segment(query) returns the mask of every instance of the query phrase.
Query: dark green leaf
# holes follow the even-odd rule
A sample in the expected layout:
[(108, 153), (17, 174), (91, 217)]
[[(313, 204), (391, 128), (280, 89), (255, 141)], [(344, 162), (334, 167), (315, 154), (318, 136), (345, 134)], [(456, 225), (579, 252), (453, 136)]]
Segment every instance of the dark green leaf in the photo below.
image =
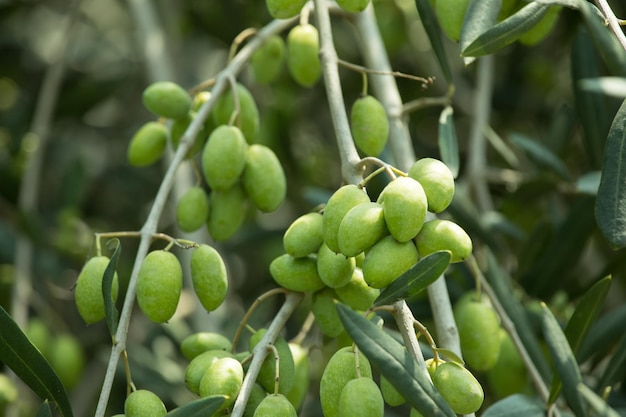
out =
[(487, 251), (488, 268), (485, 275), (505, 311), (514, 324), (517, 331), (530, 357), (544, 380), (548, 380), (551, 376), (550, 369), (543, 352), (527, 316), (524, 308), (514, 296), (514, 290), (510, 283), (511, 279), (504, 271), (491, 251)]
[(454, 413), (433, 386), (426, 374), (424, 369), (419, 368), (416, 361), (411, 357), (401, 344), (364, 317), (342, 304), (337, 304), (337, 310), (346, 330), (360, 349), (381, 374), (385, 376), (398, 392), (406, 399), (409, 404), (423, 415), (432, 416), (444, 416), (455, 417)]
[(440, 152), (442, 160), (448, 167), (451, 171), (455, 179), (458, 175), (460, 163), (457, 138), (453, 116), (453, 108), (450, 106), (446, 106), (442, 112), (439, 119), (439, 135), (438, 140)]
[(482, 417), (544, 417), (546, 414), (546, 406), (536, 399), (520, 394), (514, 394), (496, 402), (489, 407), (482, 415)]
[(571, 409), (577, 417), (586, 417), (585, 409), (580, 392), (578, 390), (578, 384), (582, 383), (582, 377), (574, 354), (565, 335), (555, 317), (545, 304), (542, 304), (542, 327), (543, 335), (551, 355), (556, 371), (559, 375), (563, 384), (563, 391), (566, 401)]
[(546, 4), (542, 4), (534, 2), (530, 2), (514, 14), (481, 34), (464, 49), (462, 51), (462, 56), (481, 56), (490, 54), (495, 52), (510, 44), (516, 40), (524, 33), (533, 27), (544, 15), (550, 6)]
[[(574, 312), (568, 322), (564, 331), (573, 353), (577, 353), (587, 333), (596, 319), (603, 305), (611, 284), (611, 277), (606, 277), (593, 285), (585, 294), (578, 304)], [(555, 374), (552, 381), (549, 403), (553, 403), (559, 395), (561, 387), (561, 382), (558, 374)]]
[(622, 336), (621, 340), (607, 364), (603, 372), (596, 385), (596, 391), (601, 392), (606, 387), (611, 386), (619, 382), (623, 378), (624, 366), (626, 362), (626, 336)]
[(398, 278), (381, 293), (374, 303), (374, 306), (387, 305), (392, 304), (397, 301), (410, 298), (425, 289), (443, 274), (450, 263), (451, 255), (449, 251), (438, 251), (427, 256), (421, 259), (412, 267)]
[(626, 99), (620, 107), (612, 123), (607, 140), (601, 179), (596, 200), (595, 212), (598, 225), (603, 235), (611, 246), (615, 249), (626, 247)]
[(71, 406), (65, 390), (61, 382), (49, 364), (39, 351), (29, 340), (7, 312), (0, 305), (0, 361), (5, 364), (42, 399), (56, 402), (61, 414), (66, 417), (73, 417)]
[(115, 301), (112, 294), (113, 279), (115, 275), (119, 258), (121, 251), (121, 244), (118, 238), (114, 238), (106, 244), (109, 246), (115, 245), (115, 250), (104, 272), (102, 283), (102, 287), (105, 311), (107, 326), (112, 337), (114, 338), (117, 331), (119, 318), (119, 314), (115, 306)]
[(626, 305), (623, 305), (602, 316), (589, 332), (582, 345), (579, 354), (577, 355), (580, 363), (585, 362), (595, 355), (602, 355), (612, 347), (624, 333), (624, 324), (626, 321)]
[[(470, 0), (463, 24), (460, 37), (460, 44), (461, 50), (465, 50), (478, 36), (490, 29), (496, 24), (499, 12), (502, 4), (502, 0)], [(475, 58), (472, 57), (464, 59), (466, 65), (472, 62)]]
[(452, 84), (452, 75), (446, 55), (441, 36), (442, 32), (435, 14), (430, 4), (430, 0), (415, 0), (416, 6), (421, 19), (422, 24), (427, 34), (436, 57), (438, 61), (444, 76), (448, 84)]
[(609, 69), (612, 75), (626, 77), (626, 52), (617, 39), (613, 34), (605, 25), (601, 14), (599, 14), (597, 8), (587, 1), (580, 1), (579, 8), (584, 20), (593, 40)]
[(210, 416), (221, 407), (226, 397), (220, 396), (211, 396), (195, 400), (190, 402), (167, 413), (167, 417), (201, 417)]
[(570, 175), (566, 166), (552, 151), (542, 144), (521, 134), (514, 133), (509, 136), (512, 143), (526, 152), (530, 158), (537, 162), (540, 165), (556, 173), (564, 179), (569, 179)]
[(46, 399), (40, 406), (38, 411), (36, 415), (36, 417), (52, 417), (52, 414), (50, 406), (48, 401)]
[(595, 415), (605, 417), (622, 417), (616, 411), (607, 404), (608, 403), (586, 386), (581, 383), (578, 387), (579, 391), (595, 412), (594, 416)]

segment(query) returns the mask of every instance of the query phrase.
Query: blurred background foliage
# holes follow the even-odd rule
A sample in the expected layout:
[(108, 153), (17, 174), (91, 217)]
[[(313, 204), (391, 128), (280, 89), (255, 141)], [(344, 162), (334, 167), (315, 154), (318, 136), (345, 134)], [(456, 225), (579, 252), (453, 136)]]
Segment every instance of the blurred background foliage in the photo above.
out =
[[(85, 260), (93, 253), (93, 232), (140, 230), (161, 180), (166, 162), (142, 169), (128, 166), (125, 150), (135, 130), (153, 117), (141, 105), (142, 90), (151, 82), (140, 39), (141, 26), (126, 2), (117, 0), (47, 1), (0, 1), (0, 305), (11, 311), (13, 285), (20, 275), (14, 266), (17, 235), (23, 234), (33, 241), (35, 251), (30, 316), (44, 324), (44, 346), (68, 332), (77, 338), (84, 351), (85, 367), (70, 388), (76, 415), (88, 415), (95, 405), (110, 347), (104, 322), (85, 327), (73, 303), (72, 287)], [(545, 299), (563, 321), (571, 312), (572, 302), (599, 278), (612, 273), (614, 281), (605, 311), (611, 311), (624, 302), (625, 250), (612, 251), (599, 234), (594, 218), (594, 196), (606, 135), (620, 100), (594, 94), (595, 124), (584, 125), (589, 108), (581, 104), (585, 95), (572, 81), (582, 74), (610, 75), (584, 31), (578, 14), (565, 8), (550, 35), (534, 47), (516, 43), (495, 54), (490, 139), (487, 173), (492, 207), (479, 209), (463, 164), (472, 151), (467, 141), (475, 109), (476, 65), (464, 66), (456, 43), (445, 40), (455, 82), (453, 103), (461, 160), (458, 197), (446, 214), (467, 228), (477, 245), (489, 245), (514, 278), (522, 300)], [(178, 315), (169, 325), (155, 326), (138, 312), (132, 322), (129, 352), (135, 384), (155, 390), (170, 408), (193, 398), (183, 385), (185, 363), (176, 344), (193, 330), (218, 330), (231, 337), (244, 311), (258, 295), (274, 286), (266, 266), (282, 249), (282, 234), (292, 220), (323, 202), (341, 183), (340, 164), (322, 82), (308, 90), (296, 85), (286, 72), (272, 86), (256, 85), (247, 69), (239, 79), (251, 89), (261, 113), (261, 141), (276, 151), (288, 175), (288, 200), (275, 214), (251, 214), (243, 229), (231, 240), (217, 245), (229, 264), (232, 280), (228, 303), (211, 315), (201, 312), (192, 292), (185, 293)], [(173, 80), (188, 89), (212, 77), (225, 65), (231, 41), (246, 27), (260, 27), (271, 20), (263, 1), (153, 1), (164, 35), (153, 42), (165, 42), (163, 61), (173, 69)], [(397, 79), (404, 102), (445, 95), (447, 88), (411, 0), (376, 0), (374, 6), (394, 70), (436, 79), (428, 88), (412, 80)], [(45, 73), (51, 63), (51, 43), (58, 39), (62, 20), (73, 19), (64, 49), (65, 71), (46, 144), (36, 211), (22, 213), (17, 204), (27, 159), (39, 143), (29, 132)], [(438, 156), (437, 131), (441, 107), (433, 106), (410, 113), (410, 128), (417, 157)], [(361, 65), (356, 31), (342, 15), (333, 17), (333, 28), (339, 57)], [(451, 296), (456, 298), (473, 286), (467, 269), (456, 265), (449, 277)], [(347, 106), (361, 93), (361, 75), (344, 69), (340, 70)], [(118, 272), (122, 283), (128, 281), (137, 241), (125, 238)], [(272, 299), (253, 315), (253, 328), (265, 325), (281, 301)], [(121, 373), (109, 408), (119, 413), (126, 391)], [(418, 319), (428, 322), (430, 311), (425, 297), (411, 303)], [(162, 218), (161, 231), (178, 236), (173, 219), (172, 205)], [(626, 3), (611, 2), (617, 16), (626, 16)], [(24, 401), (24, 415), (32, 415), (33, 406)], [(319, 415), (315, 404), (306, 415)], [(296, 323), (287, 332), (294, 336), (298, 330)], [(383, 184), (370, 186), (373, 193)]]

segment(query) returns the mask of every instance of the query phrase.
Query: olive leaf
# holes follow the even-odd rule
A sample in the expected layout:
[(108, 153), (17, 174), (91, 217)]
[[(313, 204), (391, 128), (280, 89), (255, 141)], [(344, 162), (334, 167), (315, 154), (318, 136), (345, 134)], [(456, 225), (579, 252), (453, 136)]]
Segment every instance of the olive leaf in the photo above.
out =
[(442, 71), (447, 83), (452, 85), (452, 74), (446, 55), (441, 35), (442, 31), (438, 22), (437, 18), (429, 0), (414, 0), (423, 26), (427, 34), (434, 52)]
[(337, 303), (337, 310), (346, 330), (359, 348), (378, 370), (408, 402), (411, 406), (424, 415), (443, 416), (455, 417), (455, 414), (434, 387), (426, 375), (424, 369), (418, 367), (417, 362), (412, 358), (401, 344), (373, 323), (343, 304)]
[(9, 314), (0, 306), (0, 351), (0, 362), (5, 364), (42, 399), (53, 401), (57, 404), (59, 410), (64, 417), (73, 417), (72, 410), (66, 391), (60, 380), (48, 362), (22, 331)]
[(107, 266), (104, 271), (102, 283), (102, 291), (103, 295), (106, 321), (111, 337), (114, 338), (117, 331), (119, 317), (119, 313), (115, 306), (115, 301), (113, 297), (112, 290), (113, 283), (121, 250), (121, 244), (119, 239), (115, 238), (106, 243), (110, 247), (115, 245), (115, 249)]
[(52, 417), (52, 412), (48, 401), (46, 399), (40, 406), (35, 417)]
[(581, 383), (578, 386), (578, 390), (596, 413), (595, 414), (599, 416), (608, 417), (620, 417), (620, 414), (610, 407), (605, 400), (604, 400), (588, 387)]
[(221, 407), (225, 400), (225, 396), (211, 396), (202, 398), (190, 402), (167, 413), (166, 417), (199, 417), (210, 416)]
[(454, 115), (452, 106), (447, 105), (441, 113), (439, 119), (439, 128), (438, 143), (442, 161), (446, 164), (452, 173), (454, 178), (456, 178), (458, 174), (460, 166), (458, 144), (453, 115)]
[(482, 415), (482, 417), (544, 417), (546, 414), (546, 407), (539, 400), (520, 394), (514, 394), (496, 402), (489, 407)]
[[(479, 36), (488, 30), (496, 24), (499, 12), (502, 5), (502, 0), (470, 0), (461, 31), (460, 38), (460, 44), (461, 50), (465, 49)], [(468, 65), (475, 60), (475, 57), (464, 57), (465, 65)]]
[(380, 294), (373, 304), (375, 306), (388, 305), (400, 300), (411, 298), (426, 288), (442, 275), (450, 264), (451, 254), (449, 251), (437, 251), (421, 259), (413, 266), (399, 277), (386, 288)]

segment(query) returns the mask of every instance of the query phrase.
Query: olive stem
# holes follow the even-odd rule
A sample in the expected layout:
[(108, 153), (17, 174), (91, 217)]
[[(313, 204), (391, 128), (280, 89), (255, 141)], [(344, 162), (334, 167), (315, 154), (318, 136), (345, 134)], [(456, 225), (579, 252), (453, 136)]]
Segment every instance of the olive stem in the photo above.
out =
[(287, 290), (283, 288), (275, 288), (268, 291), (257, 297), (244, 316), (241, 321), (239, 325), (233, 338), (231, 351), (235, 353), (235, 350), (244, 328), (248, 325), (248, 321), (255, 310), (262, 302), (273, 296), (277, 294), (288, 294)]
[(438, 106), (443, 107), (449, 105), (451, 101), (450, 97), (446, 96), (434, 97), (422, 97), (408, 102), (403, 105), (402, 109), (402, 113), (406, 114), (426, 108)]
[[(356, 64), (351, 63), (342, 59), (338, 59), (338, 64), (348, 69), (365, 74), (383, 75), (387, 75), (399, 78), (404, 78), (409, 79), (415, 81), (421, 82), (423, 87), (426, 87), (434, 82), (434, 78), (430, 77), (426, 78), (409, 74), (404, 73), (399, 71), (388, 71), (372, 69), (367, 67)], [(364, 97), (367, 93), (367, 83), (365, 83), (365, 87), (363, 90)]]
[(126, 349), (127, 336), (136, 293), (136, 281), (141, 264), (148, 251), (153, 236), (158, 226), (158, 222), (165, 207), (170, 192), (173, 186), (176, 172), (192, 145), (195, 138), (202, 128), (216, 101), (226, 90), (229, 77), (233, 77), (241, 72), (255, 51), (270, 37), (281, 32), (293, 24), (296, 19), (286, 19), (282, 20), (274, 20), (258, 31), (257, 35), (248, 42), (216, 77), (211, 96), (201, 107), (181, 138), (179, 145), (168, 167), (155, 198), (149, 214), (141, 230), (141, 237), (137, 251), (120, 317), (119, 326), (116, 336), (117, 344), (113, 346), (94, 417), (104, 417), (121, 353)]
[(315, 322), (315, 317), (313, 313), (309, 312), (297, 335), (288, 342), (300, 345), (307, 335)]
[(622, 47), (626, 50), (626, 36), (621, 29), (620, 24), (622, 24), (619, 19), (615, 15), (610, 6), (606, 0), (596, 0), (596, 2), (603, 13), (607, 21), (609, 26), (616, 36)]
[(237, 50), (242, 43), (247, 39), (255, 35), (257, 31), (254, 27), (245, 29), (237, 35), (231, 44), (229, 51), (228, 59), (229, 63), (235, 55)]
[(267, 346), (275, 341), (285, 324), (302, 300), (303, 295), (300, 293), (291, 292), (287, 294), (286, 299), (262, 338), (252, 351), (253, 357), (245, 377), (240, 391), (234, 404), (231, 417), (241, 417), (243, 413), (252, 389), (264, 360), (268, 353)]
[(271, 343), (267, 345), (268, 355), (270, 351), (273, 352), (274, 357), (275, 361), (275, 377), (274, 394), (278, 394), (279, 392), (280, 374), (279, 367), (280, 363), (280, 359), (278, 351), (276, 347)]

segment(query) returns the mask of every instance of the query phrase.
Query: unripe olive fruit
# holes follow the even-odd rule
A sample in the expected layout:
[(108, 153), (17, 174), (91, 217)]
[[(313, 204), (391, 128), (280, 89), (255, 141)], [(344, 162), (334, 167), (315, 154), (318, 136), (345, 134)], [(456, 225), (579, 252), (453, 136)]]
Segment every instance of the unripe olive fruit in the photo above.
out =
[(353, 139), (358, 149), (368, 156), (378, 156), (384, 148), (387, 142), (389, 131), (389, 123), (385, 109), (382, 105), (375, 97), (367, 95), (356, 100), (351, 109), (350, 118), (350, 123)]
[(248, 146), (244, 137), (240, 129), (234, 126), (221, 125), (214, 130), (209, 137), (207, 142), (204, 147), (202, 155), (202, 169), (205, 180), (211, 189), (223, 191), (232, 187), (239, 179), (242, 174), (246, 164), (246, 155)]
[(477, 379), (465, 368), (461, 365), (453, 362), (445, 362), (437, 367), (433, 377), (433, 383), (441, 395), (455, 413), (460, 414), (470, 414), (475, 412), (481, 407), (484, 397), (483, 389)]
[(334, 290), (341, 301), (353, 309), (364, 311), (370, 308), (375, 300), (380, 294), (380, 290), (369, 286), (364, 279), (362, 270), (358, 267), (354, 271), (350, 281), (345, 285)]
[(282, 68), (285, 57), (286, 49), (285, 42), (282, 37), (275, 35), (269, 38), (252, 56), (250, 62), (255, 81), (261, 84), (268, 84), (274, 81), (278, 76)]
[(304, 348), (300, 345), (295, 343), (289, 343), (289, 347), (291, 351), (295, 367), (295, 372), (294, 383), (291, 389), (285, 394), (287, 398), (293, 405), (297, 409), (299, 409), (303, 402), (308, 391), (310, 375), (311, 373), (308, 349)]
[(225, 401), (221, 407), (222, 410), (231, 406), (234, 402), (242, 386), (244, 375), (244, 371), (240, 362), (234, 358), (224, 357), (216, 360), (212, 363), (201, 378), (199, 388), (199, 394), (202, 398), (214, 395), (222, 395), (226, 397)]
[(389, 381), (388, 379), (381, 375), (380, 380), (380, 387), (383, 398), (385, 402), (391, 406), (398, 406), (404, 404), (406, 400), (395, 388)]
[(340, 225), (347, 212), (352, 208), (360, 204), (370, 202), (369, 196), (360, 188), (352, 183), (341, 187), (330, 197), (324, 209), (323, 216), (323, 236), (325, 244), (334, 252), (340, 252), (338, 241), (338, 234)]
[(272, 17), (278, 19), (287, 19), (295, 16), (299, 14), (302, 8), (306, 2), (306, 0), (266, 0), (266, 5), (269, 12)]
[(152, 392), (147, 390), (135, 390), (126, 399), (124, 405), (124, 413), (126, 417), (161, 417), (166, 415), (167, 413), (165, 406), (158, 396)]
[(469, 0), (437, 0), (435, 3), (435, 12), (442, 30), (448, 38), (454, 41), (459, 41), (465, 15), (469, 4)]
[(422, 186), (427, 198), (428, 204), (428, 208), (431, 212), (438, 213), (442, 212), (450, 203), (454, 195), (455, 187), (453, 174), (447, 166), (442, 161), (432, 158), (422, 158), (414, 163), (408, 172), (408, 176), (418, 181)]
[[(182, 137), (195, 117), (195, 112), (189, 112), (187, 116), (183, 118), (174, 120), (171, 126), (170, 137), (173, 148), (175, 150), (177, 149)], [(193, 143), (185, 157), (190, 158), (202, 151), (210, 131), (203, 125), (202, 129), (197, 134), (193, 140)]]
[(289, 400), (283, 395), (279, 393), (280, 394), (271, 394), (265, 397), (258, 406), (254, 414), (254, 417), (297, 417), (297, 413), (296, 410)]
[(511, 338), (504, 329), (500, 329), (500, 341), (501, 339), (500, 349), (497, 361), (492, 368), (488, 370), (486, 375), (490, 390), (497, 399), (504, 398), (512, 394), (524, 392), (529, 386), (528, 373), (521, 357)]
[(222, 304), (226, 297), (228, 290), (228, 280), (226, 267), (220, 254), (211, 246), (203, 244), (193, 250), (191, 257), (191, 270), (192, 282), (194, 290), (203, 307), (208, 311), (212, 311), (218, 308)]
[(488, 305), (481, 302), (469, 301), (457, 306), (454, 310), (455, 320), (456, 320), (463, 356), (465, 361), (470, 368), (477, 371), (486, 371), (494, 366), (498, 358), (501, 340), (499, 319), (494, 310)]
[(167, 81), (160, 81), (152, 84), (145, 89), (143, 93), (143, 103), (146, 108), (157, 116), (173, 119), (177, 119), (184, 118), (190, 110), (191, 104), (191, 99), (188, 93), (181, 87), (175, 83)]
[(243, 417), (253, 417), (257, 407), (266, 397), (267, 393), (263, 387), (259, 384), (255, 382), (250, 393), (250, 395), (243, 412)]
[(384, 401), (380, 390), (376, 384), (371, 378), (365, 377), (361, 377), (349, 381), (342, 390), (339, 398), (338, 417), (350, 417), (354, 416), (365, 417), (383, 417), (384, 413)]
[(427, 208), (428, 204), (427, 197), (421, 184), (412, 178), (408, 177), (398, 177), (387, 185), (383, 190), (380, 197), (383, 202), (383, 212), (386, 225), (391, 235), (399, 242), (407, 242), (414, 238), (421, 229), (426, 218)]
[(337, 0), (337, 4), (343, 9), (349, 12), (356, 13), (363, 11), (367, 6), (371, 0)]
[[(239, 113), (235, 121), (234, 125), (239, 127), (248, 144), (256, 143), (259, 127), (259, 112), (254, 98), (248, 89), (238, 82), (236, 90), (239, 102)], [(212, 112), (214, 121), (216, 125), (230, 124), (235, 108), (235, 101), (232, 89), (218, 99)]]
[(315, 258), (308, 256), (309, 257), (295, 258), (287, 253), (274, 259), (270, 265), (270, 273), (276, 282), (282, 287), (292, 291), (305, 292), (316, 291), (324, 287), (325, 285), (319, 276), (317, 269), (317, 263)]
[(210, 210), (207, 225), (210, 234), (215, 241), (222, 241), (228, 239), (236, 233), (244, 222), (248, 207), (246, 195), (241, 184), (237, 183), (232, 187), (222, 191), (216, 190), (211, 193), (209, 199)]
[(311, 87), (316, 83), (321, 74), (321, 65), (319, 57), (319, 36), (318, 31), (312, 24), (303, 24), (296, 26), (290, 30), (287, 39), (287, 65), (290, 73), (296, 82), (305, 87)]
[(202, 187), (195, 186), (188, 189), (179, 200), (176, 209), (176, 218), (178, 227), (185, 232), (193, 232), (205, 225), (208, 218), (209, 210), (209, 200), (208, 196)]
[(286, 194), (286, 177), (280, 161), (274, 152), (269, 148), (263, 145), (257, 144), (249, 146), (245, 159), (245, 167), (242, 176), (242, 180), (243, 186), (247, 195), (255, 206), (262, 212), (273, 212), (281, 205), (285, 198)]
[[(291, 351), (287, 342), (280, 334), (276, 339), (273, 344), (278, 354), (279, 360), (279, 381), (278, 392), (282, 394), (286, 393), (293, 387), (295, 380), (295, 363)], [(276, 373), (276, 359), (273, 351), (270, 350), (262, 365), (256, 380), (266, 391), (274, 393)], [(266, 333), (268, 329), (260, 329), (250, 337), (249, 346), (251, 352)]]
[(317, 268), (320, 278), (328, 287), (335, 288), (341, 287), (347, 284), (350, 280), (356, 266), (356, 262), (354, 257), (347, 257), (340, 253), (337, 254), (330, 250), (326, 244), (322, 244), (317, 255)]
[(415, 242), (420, 256), (424, 257), (437, 251), (446, 250), (451, 252), (451, 263), (461, 262), (466, 259), (471, 255), (472, 249), (472, 243), (471, 239), (461, 227), (452, 221), (437, 219), (426, 222), (416, 237)]
[(127, 158), (130, 164), (137, 167), (147, 166), (152, 164), (158, 160), (162, 155), (167, 145), (168, 132), (167, 128), (163, 124), (156, 122), (147, 122), (135, 134), (129, 144), (127, 152)]
[(233, 354), (225, 350), (220, 349), (218, 350), (209, 350), (199, 354), (191, 360), (185, 371), (185, 383), (188, 389), (195, 394), (199, 394), (200, 381), (212, 363), (221, 358), (228, 357), (232, 358)]
[(213, 332), (199, 332), (197, 333), (193, 333), (182, 340), (180, 348), (184, 356), (190, 361), (202, 353), (212, 350), (219, 350), (228, 351), (231, 349), (232, 345), (231, 341), (221, 334)]
[(542, 18), (529, 30), (520, 36), (519, 42), (525, 45), (530, 46), (537, 44), (547, 37), (555, 26), (563, 6), (555, 6), (548, 7), (548, 9)]
[[(356, 369), (356, 354), (351, 346), (341, 348), (335, 352), (327, 364), (321, 377), (319, 393), (323, 415), (326, 417), (338, 417), (340, 396), (342, 391), (348, 382), (358, 377)], [(370, 364), (366, 357), (359, 351), (359, 363), (361, 377), (371, 378), (372, 374)]]
[[(103, 256), (96, 256), (89, 259), (82, 269), (77, 280), (75, 290), (75, 302), (80, 315), (86, 323), (94, 323), (104, 318), (105, 314), (104, 299), (102, 285), (104, 272), (110, 261), (109, 257)], [(111, 291), (114, 302), (117, 298), (118, 292), (118, 278), (116, 272), (113, 278)]]
[(79, 381), (83, 372), (85, 364), (85, 355), (82, 346), (78, 340), (70, 334), (59, 334), (52, 342), (49, 352), (49, 362), (66, 389), (72, 389)]
[(368, 285), (372, 287), (381, 289), (388, 286), (417, 262), (419, 257), (415, 244), (411, 241), (401, 243), (394, 239), (393, 236), (386, 236), (375, 244), (367, 253), (363, 265), (363, 276)]
[(303, 257), (318, 251), (323, 242), (323, 233), (322, 224), (323, 218), (321, 214), (316, 212), (311, 212), (301, 216), (292, 222), (283, 237), (283, 247), (287, 253), (295, 257)]
[(355, 256), (371, 247), (387, 233), (383, 212), (383, 208), (380, 204), (372, 202), (366, 202), (358, 205), (349, 210), (343, 218), (338, 231), (338, 243), (340, 252), (347, 256)]
[(168, 321), (174, 314), (178, 305), (182, 288), (182, 268), (178, 259), (174, 254), (168, 251), (160, 250), (156, 250), (149, 253), (144, 260), (140, 268), (137, 279), (136, 290), (136, 295), (139, 306), (143, 313), (151, 320), (157, 323), (162, 323)]
[(37, 317), (29, 319), (25, 332), (28, 338), (35, 347), (41, 352), (44, 357), (49, 358), (49, 347), (51, 343), (52, 338), (49, 330), (45, 323)]
[(319, 327), (323, 334), (331, 338), (337, 337), (344, 331), (344, 327), (338, 313), (334, 302), (335, 294), (333, 289), (326, 287), (313, 294), (313, 300), (311, 310), (315, 318), (315, 322)]

